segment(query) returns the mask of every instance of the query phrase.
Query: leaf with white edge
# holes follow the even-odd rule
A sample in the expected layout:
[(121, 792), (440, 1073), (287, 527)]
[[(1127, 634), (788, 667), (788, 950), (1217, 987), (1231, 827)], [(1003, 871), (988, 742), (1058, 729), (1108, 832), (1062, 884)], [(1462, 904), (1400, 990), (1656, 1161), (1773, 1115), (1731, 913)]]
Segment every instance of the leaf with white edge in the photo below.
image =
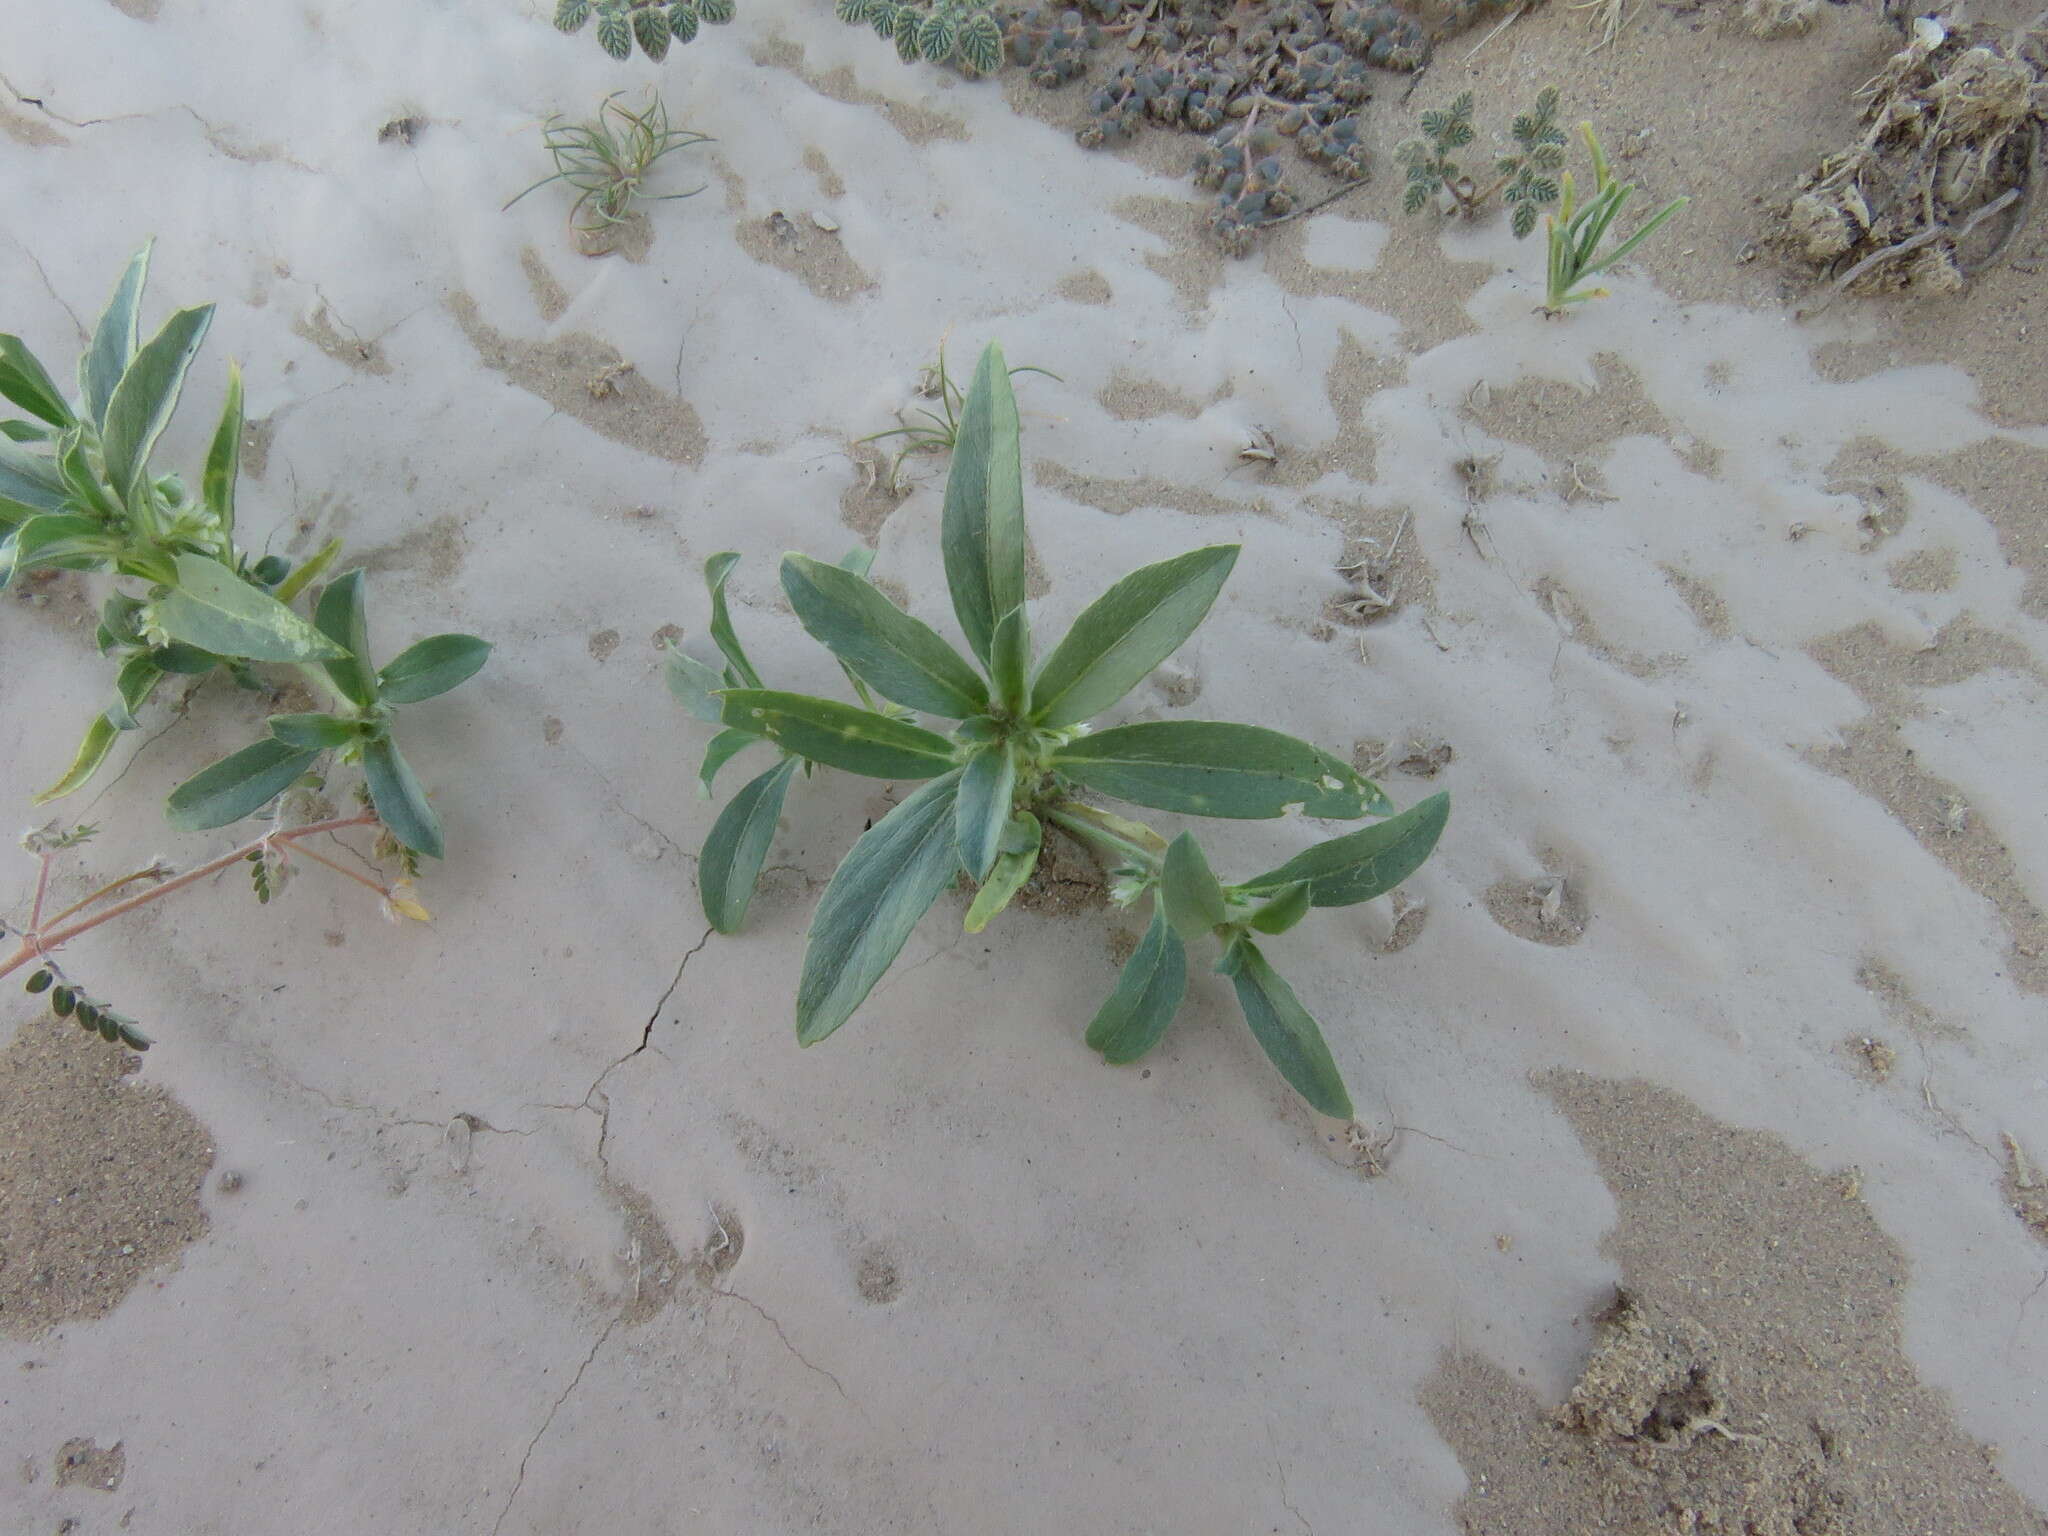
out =
[(997, 702), (1004, 713), (1013, 718), (1022, 718), (1029, 709), (1031, 697), (1031, 641), (1026, 608), (1021, 604), (1002, 616), (991, 637), (988, 665)]
[(423, 856), (440, 858), (443, 852), (442, 835), (438, 818), (428, 803), (426, 793), (407, 762), (388, 738), (367, 743), (362, 760), (366, 783), (378, 818), (402, 845)]
[(79, 384), (84, 412), (95, 425), (103, 425), (114, 390), (137, 351), (139, 302), (146, 280), (153, 243), (151, 239), (133, 255), (96, 325), (94, 334), (79, 363)]
[(18, 336), (0, 333), (0, 394), (18, 407), (54, 427), (69, 427), (74, 418), (61, 393), (40, 362)]
[(956, 836), (961, 866), (972, 880), (979, 882), (988, 879), (1011, 818), (1016, 782), (1016, 762), (1004, 745), (995, 745), (981, 751), (967, 763), (962, 776), (956, 810)]
[(769, 690), (729, 690), (722, 694), (724, 725), (762, 735), (800, 757), (858, 774), (885, 779), (927, 779), (954, 767), (955, 748), (946, 738), (909, 723), (838, 701)]
[(1042, 848), (1042, 826), (1036, 817), (1027, 812), (1017, 812), (1011, 819), (1001, 840), (1001, 849), (990, 872), (975, 895), (965, 918), (965, 931), (978, 934), (1001, 912), (1006, 909), (1034, 873)]
[(704, 844), (699, 863), (700, 894), (705, 918), (720, 932), (728, 934), (739, 932), (771, 845), (789, 785), (800, 764), (796, 758), (786, 758), (745, 785), (720, 814)]
[(286, 789), (320, 757), (318, 752), (295, 748), (273, 738), (265, 738), (211, 765), (173, 790), (167, 804), (167, 818), (174, 829), (184, 831), (211, 830), (253, 814)]
[(182, 553), (175, 558), (177, 585), (155, 605), (156, 622), (168, 636), (220, 656), (282, 662), (338, 659), (345, 653), (334, 641), (268, 593), (241, 579), (219, 562), (204, 556)]
[(1271, 966), (1252, 940), (1241, 938), (1232, 942), (1219, 968), (1232, 978), (1243, 1015), (1262, 1049), (1288, 1083), (1319, 1113), (1346, 1121), (1354, 1117), (1351, 1100), (1317, 1023), (1300, 1002), (1289, 985)]
[(1159, 809), (1221, 818), (1258, 819), (1279, 816), (1295, 805), (1314, 817), (1351, 818), (1368, 814), (1380, 793), (1347, 764), (1303, 741), (1262, 727), (1224, 722), (1169, 720), (1115, 727), (1062, 745), (1052, 757), (1052, 766), (1069, 778), (1114, 797)]
[(804, 628), (854, 673), (887, 698), (914, 709), (947, 718), (963, 719), (987, 708), (988, 688), (970, 664), (932, 628), (901, 610), (867, 580), (847, 570), (793, 554), (785, 557), (781, 566), (781, 584)]
[(712, 797), (715, 779), (723, 766), (741, 751), (765, 739), (751, 732), (727, 728), (715, 736), (707, 746), (699, 773), (699, 796), (707, 800)]
[(395, 657), (378, 674), (378, 696), (388, 704), (411, 704), (433, 698), (458, 686), (482, 668), (492, 649), (490, 643), (469, 634), (449, 633), (424, 638)]
[(672, 696), (685, 707), (692, 716), (710, 723), (719, 723), (723, 717), (723, 706), (715, 694), (727, 684), (715, 669), (683, 652), (679, 646), (673, 644), (668, 650), (664, 665), (666, 683)]
[(799, 1044), (813, 1045), (838, 1029), (862, 1003), (901, 950), (918, 922), (956, 878), (958, 866), (954, 834), (954, 808), (961, 774), (955, 770), (922, 786), (861, 836), (829, 882), (810, 926), (798, 993), (797, 1018)]
[(239, 365), (230, 360), (228, 383), (221, 414), (205, 463), (202, 482), (203, 504), (219, 519), (223, 534), (232, 534), (235, 517), (235, 497), (238, 478), (244, 417), (243, 388)]
[(95, 518), (58, 513), (33, 516), (19, 524), (10, 540), (11, 574), (25, 573), (39, 568), (90, 569), (110, 560), (120, 547), (120, 540)]
[[(941, 538), (945, 572), (957, 617), (974, 654), (986, 664), (998, 619), (1025, 602), (1025, 537), (1018, 412), (1002, 350), (992, 342), (982, 353), (962, 409), (943, 504)], [(916, 13), (911, 10), (909, 26), (916, 32)]]
[(1187, 979), (1186, 948), (1160, 911), (1156, 910), (1147, 931), (1122, 969), (1116, 985), (1087, 1028), (1086, 1043), (1112, 1065), (1131, 1064), (1155, 1047), (1172, 1021), (1185, 994)]
[(705, 567), (705, 577), (712, 604), (710, 632), (714, 641), (739, 680), (750, 687), (760, 688), (761, 680), (740, 643), (732, 624), (725, 594), (725, 587), (732, 571), (741, 558), (737, 552), (723, 552), (708, 558)]
[(1142, 568), (1114, 584), (1082, 613), (1040, 670), (1033, 691), (1033, 720), (1049, 729), (1090, 720), (1115, 704), (1180, 647), (1205, 618), (1237, 558), (1239, 546), (1218, 544)]
[(1165, 917), (1182, 940), (1191, 942), (1203, 937), (1228, 920), (1227, 897), (1192, 834), (1183, 832), (1170, 843), (1162, 865), (1159, 887), (1160, 905)]
[(59, 781), (33, 796), (32, 804), (40, 805), (71, 793), (88, 782), (104, 762), (121, 732), (102, 714), (93, 718), (71, 764)]
[(360, 732), (355, 722), (325, 713), (274, 714), (266, 722), (270, 735), (287, 745), (306, 751), (324, 751), (347, 745), (356, 739)]
[(1266, 894), (1296, 882), (1308, 882), (1313, 905), (1322, 907), (1344, 906), (1370, 900), (1393, 889), (1426, 862), (1446, 825), (1450, 802), (1447, 793), (1439, 793), (1388, 819), (1310, 847), (1278, 867), (1237, 886), (1246, 895)]
[(174, 312), (159, 332), (137, 352), (108, 400), (102, 435), (102, 451), (108, 479), (124, 501), (134, 492), (137, 482), (145, 476), (150, 453), (174, 412), (186, 373), (210, 325), (214, 307), (210, 304)]
[(8, 440), (0, 442), (0, 516), (24, 517), (39, 512), (58, 512), (70, 498), (67, 485), (53, 456), (32, 450)]

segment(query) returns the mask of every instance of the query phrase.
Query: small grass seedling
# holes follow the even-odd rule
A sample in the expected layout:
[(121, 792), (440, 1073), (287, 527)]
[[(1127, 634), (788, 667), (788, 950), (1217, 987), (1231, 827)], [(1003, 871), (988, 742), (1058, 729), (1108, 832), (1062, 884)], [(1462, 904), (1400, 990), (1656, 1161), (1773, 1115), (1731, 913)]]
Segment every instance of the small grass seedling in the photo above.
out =
[(1628, 256), (1690, 201), (1682, 195), (1663, 207), (1625, 240), (1603, 252), (1601, 246), (1635, 187), (1615, 180), (1602, 147), (1589, 121), (1580, 123), (1580, 132), (1593, 160), (1595, 190), (1583, 205), (1577, 203), (1573, 176), (1567, 170), (1562, 177), (1562, 194), (1558, 212), (1545, 216), (1548, 241), (1547, 285), (1543, 314), (1554, 317), (1564, 314), (1569, 306), (1610, 295), (1606, 288), (1585, 288), (1580, 285)]
[[(868, 550), (833, 566), (792, 553), (781, 561), (781, 585), (799, 621), (842, 665), (858, 704), (767, 688), (736, 635), (723, 590), (739, 555), (717, 554), (705, 566), (719, 666), (671, 649), (669, 689), (694, 716), (718, 726), (698, 776), (707, 793), (723, 764), (752, 747), (773, 749), (777, 760), (735, 794), (708, 834), (697, 868), (704, 914), (721, 933), (740, 928), (797, 774), (825, 766), (880, 779), (923, 781), (859, 836), (825, 889), (811, 922), (794, 1008), (799, 1044), (817, 1044), (840, 1028), (866, 1000), (926, 914), (963, 874), (976, 887), (963, 926), (980, 933), (1032, 879), (1048, 837), (1066, 837), (1103, 859), (1118, 906), (1150, 902), (1151, 922), (1085, 1036), (1110, 1064), (1136, 1062), (1162, 1038), (1187, 992), (1190, 949), (1214, 940), (1249, 1030), (1283, 1078), (1317, 1112), (1349, 1121), (1353, 1104), (1320, 1027), (1260, 947), (1319, 907), (1352, 906), (1393, 890), (1429, 857), (1448, 818), (1449, 797), (1438, 793), (1401, 812), (1350, 764), (1302, 740), (1256, 725), (1176, 718), (1091, 726), (1182, 646), (1207, 615), (1239, 553), (1237, 545), (1212, 545), (1143, 567), (1110, 585), (1035, 665), (1028, 611), (1019, 420), (1002, 352), (990, 345), (950, 426), (955, 445), (939, 532), (947, 585), (969, 655), (894, 603), (867, 579)], [(1263, 820), (1288, 814), (1369, 824), (1305, 848), (1273, 869), (1229, 884), (1217, 877), (1191, 831), (1169, 837), (1087, 797), (1091, 794), (1187, 816)], [(948, 733), (914, 723), (918, 713), (934, 717)]]
[(714, 140), (705, 134), (672, 126), (660, 94), (651, 92), (646, 106), (636, 111), (620, 102), (621, 91), (606, 96), (594, 117), (578, 124), (556, 114), (544, 125), (543, 144), (556, 166), (556, 172), (532, 184), (503, 205), (503, 212), (534, 191), (558, 181), (566, 182), (578, 192), (569, 214), (571, 226), (584, 238), (600, 238), (630, 218), (639, 203), (686, 198), (704, 190), (701, 186), (682, 193), (654, 194), (645, 190), (645, 184), (659, 162), (674, 151)]
[[(904, 460), (915, 453), (939, 454), (953, 451), (958, 439), (965, 395), (948, 373), (943, 342), (935, 365), (925, 368), (918, 392), (920, 397), (938, 401), (940, 412), (918, 406), (913, 415), (923, 418), (855, 440), (855, 447), (901, 436), (905, 441), (891, 463), (890, 489), (893, 494), (902, 494), (900, 471)], [(1011, 377), (1019, 373), (1036, 373), (1059, 382), (1059, 376), (1034, 365), (1019, 365), (1008, 370)]]

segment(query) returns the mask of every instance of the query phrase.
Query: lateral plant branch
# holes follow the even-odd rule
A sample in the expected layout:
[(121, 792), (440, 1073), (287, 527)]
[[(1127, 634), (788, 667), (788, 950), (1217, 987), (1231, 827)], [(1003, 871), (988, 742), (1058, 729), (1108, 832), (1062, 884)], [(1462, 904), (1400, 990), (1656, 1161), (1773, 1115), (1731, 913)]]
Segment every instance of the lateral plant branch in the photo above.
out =
[[(896, 605), (867, 578), (872, 555), (861, 549), (834, 566), (791, 553), (781, 563), (781, 586), (801, 625), (840, 661), (858, 705), (768, 688), (737, 637), (724, 590), (739, 555), (716, 554), (705, 565), (717, 666), (672, 648), (666, 665), (670, 690), (694, 716), (717, 726), (698, 776), (707, 796), (722, 765), (749, 748), (772, 747), (778, 760), (736, 793), (708, 834), (697, 869), (705, 914), (721, 933), (740, 929), (796, 774), (827, 766), (879, 779), (924, 781), (858, 838), (827, 886), (811, 924), (794, 1010), (800, 1045), (825, 1040), (860, 1008), (939, 897), (963, 875), (976, 887), (963, 926), (980, 933), (1033, 879), (1048, 831), (1072, 838), (1107, 864), (1117, 905), (1151, 904), (1151, 925), (1085, 1033), (1086, 1043), (1114, 1065), (1137, 1061), (1162, 1039), (1186, 994), (1190, 946), (1214, 940), (1249, 1029), (1285, 1081), (1318, 1113), (1350, 1119), (1352, 1102), (1320, 1026), (1264, 955), (1258, 939), (1286, 933), (1315, 907), (1352, 906), (1393, 890), (1429, 857), (1448, 818), (1448, 797), (1437, 794), (1399, 813), (1378, 786), (1328, 752), (1272, 729), (1234, 722), (1171, 719), (1092, 727), (1189, 638), (1208, 613), (1240, 553), (1236, 545), (1206, 546), (1141, 568), (1109, 586), (1043, 659), (1035, 658), (1028, 613), (1019, 421), (1009, 365), (990, 345), (958, 403), (941, 364), (932, 432), (952, 454), (940, 539), (952, 605), (970, 655)], [(1225, 819), (1270, 819), (1288, 814), (1370, 824), (1314, 845), (1267, 872), (1228, 884), (1216, 877), (1192, 832), (1172, 837), (1083, 797), (1092, 794), (1168, 812)], [(916, 723), (920, 713), (951, 725), (947, 735)]]

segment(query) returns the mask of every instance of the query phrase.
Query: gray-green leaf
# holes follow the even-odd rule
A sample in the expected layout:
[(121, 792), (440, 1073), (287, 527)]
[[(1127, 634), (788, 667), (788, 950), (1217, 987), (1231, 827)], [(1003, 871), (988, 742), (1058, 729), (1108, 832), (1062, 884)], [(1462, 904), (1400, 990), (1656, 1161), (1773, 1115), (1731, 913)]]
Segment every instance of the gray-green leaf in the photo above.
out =
[(137, 350), (139, 301), (146, 280), (153, 242), (152, 238), (133, 255), (96, 325), (93, 337), (79, 364), (79, 386), (85, 411), (95, 425), (103, 425), (114, 390)]
[(980, 883), (989, 877), (1011, 818), (1017, 766), (1009, 751), (1000, 743), (985, 749), (968, 762), (961, 780), (956, 813), (956, 835), (961, 866), (970, 878)]
[(1177, 649), (1203, 621), (1235, 562), (1239, 546), (1219, 544), (1142, 568), (1117, 582), (1083, 612), (1040, 670), (1033, 692), (1035, 721), (1052, 729), (1086, 721), (1108, 709)]
[(370, 742), (364, 750), (363, 768), (373, 807), (386, 828), (406, 847), (423, 856), (440, 858), (444, 849), (439, 819), (428, 803), (425, 791), (394, 743), (387, 738)]
[(1170, 843), (1162, 865), (1159, 889), (1160, 905), (1165, 917), (1182, 940), (1194, 942), (1228, 920), (1227, 897), (1192, 834), (1183, 831)]
[(1325, 907), (1349, 905), (1369, 900), (1393, 889), (1423, 864), (1434, 849), (1448, 818), (1449, 795), (1441, 792), (1388, 819), (1310, 847), (1278, 867), (1237, 887), (1246, 894), (1265, 894), (1298, 881), (1308, 881), (1313, 905)]
[(203, 474), (202, 491), (204, 505), (219, 519), (223, 534), (232, 534), (235, 515), (235, 496), (238, 477), (244, 414), (243, 389), (239, 365), (231, 361), (222, 412), (207, 457)]
[(156, 335), (139, 350), (119, 380), (107, 405), (101, 443), (108, 479), (124, 502), (133, 492), (137, 481), (146, 473), (148, 457), (174, 411), (186, 373), (210, 325), (214, 307), (210, 304), (175, 312)]
[(302, 617), (211, 558), (182, 552), (175, 559), (177, 583), (155, 606), (156, 623), (172, 638), (220, 656), (266, 661), (328, 660), (342, 656), (341, 648)]
[(727, 690), (723, 695), (723, 724), (764, 736), (796, 755), (857, 774), (890, 779), (924, 779), (944, 772), (954, 765), (954, 747), (946, 738), (909, 723), (837, 701), (771, 690)]
[(490, 643), (469, 634), (449, 633), (426, 637), (401, 653), (378, 673), (378, 696), (386, 702), (396, 704), (417, 703), (449, 691), (475, 674), (485, 663), (492, 649)]
[(1252, 940), (1240, 938), (1232, 943), (1221, 966), (1232, 978), (1243, 1015), (1262, 1049), (1288, 1083), (1318, 1112), (1335, 1118), (1352, 1119), (1354, 1111), (1341, 1076), (1316, 1021), (1299, 1002), (1288, 983), (1273, 969)]
[(957, 770), (925, 784), (860, 837), (829, 883), (811, 923), (798, 993), (797, 1020), (799, 1044), (810, 1045), (829, 1036), (858, 1008), (901, 950), (916, 925), (957, 875), (953, 812), (960, 776)]
[(1113, 1066), (1135, 1062), (1154, 1047), (1172, 1021), (1185, 994), (1187, 975), (1185, 946), (1157, 908), (1148, 930), (1122, 969), (1117, 984), (1087, 1028), (1086, 1043)]
[(367, 708), (375, 701), (376, 693), (370, 661), (363, 583), (365, 573), (358, 567), (339, 577), (323, 591), (315, 611), (315, 627), (336, 646), (337, 654), (323, 660), (324, 669), (343, 696), (359, 707)]
[(786, 758), (745, 785), (721, 813), (706, 840), (699, 863), (700, 894), (706, 919), (720, 932), (730, 934), (740, 930), (774, 836), (789, 785), (800, 764), (796, 758)]
[(1003, 712), (1013, 718), (1021, 717), (1028, 711), (1031, 700), (1031, 641), (1026, 607), (1020, 604), (1001, 616), (991, 637), (988, 664), (996, 698)]
[(1278, 816), (1296, 805), (1312, 816), (1346, 818), (1367, 814), (1384, 798), (1351, 767), (1308, 743), (1261, 727), (1224, 722), (1158, 721), (1116, 727), (1061, 746), (1052, 765), (1067, 777), (1118, 798), (1159, 809), (1223, 818), (1254, 819)]
[(740, 752), (765, 739), (751, 732), (732, 729), (726, 729), (717, 734), (707, 746), (700, 768), (699, 777), (701, 798), (711, 798), (716, 777), (723, 766)]
[(320, 753), (296, 748), (274, 738), (263, 739), (217, 762), (174, 789), (167, 803), (167, 818), (174, 829), (186, 831), (210, 830), (251, 815), (291, 785), (318, 757)]
[(886, 697), (911, 708), (958, 720), (979, 713), (987, 707), (988, 689), (970, 663), (929, 626), (902, 611), (868, 581), (847, 570), (794, 554), (784, 557), (781, 568), (782, 585), (803, 627), (860, 678)]
[(1042, 849), (1043, 829), (1037, 818), (1028, 812), (1017, 812), (1011, 819), (1000, 841), (1000, 851), (991, 870), (973, 899), (964, 922), (965, 932), (976, 933), (983, 931), (991, 920), (1007, 907), (1033, 874)]
[(289, 746), (306, 751), (323, 751), (346, 745), (356, 738), (359, 729), (350, 721), (327, 713), (296, 713), (269, 716), (267, 727), (273, 737)]
[(737, 552), (723, 552), (708, 558), (705, 567), (705, 577), (712, 604), (710, 629), (713, 639), (738, 679), (750, 687), (760, 688), (761, 680), (740, 643), (732, 625), (725, 594), (725, 586), (733, 569), (741, 558)]
[(956, 613), (973, 653), (986, 664), (997, 620), (1025, 601), (1025, 549), (1018, 414), (1001, 347), (991, 343), (982, 353), (963, 407), (944, 499), (941, 536), (945, 570)]
[(724, 680), (715, 669), (683, 652), (679, 646), (672, 645), (668, 650), (664, 668), (667, 685), (673, 697), (698, 719), (711, 723), (721, 722), (724, 707), (715, 694), (725, 686)]

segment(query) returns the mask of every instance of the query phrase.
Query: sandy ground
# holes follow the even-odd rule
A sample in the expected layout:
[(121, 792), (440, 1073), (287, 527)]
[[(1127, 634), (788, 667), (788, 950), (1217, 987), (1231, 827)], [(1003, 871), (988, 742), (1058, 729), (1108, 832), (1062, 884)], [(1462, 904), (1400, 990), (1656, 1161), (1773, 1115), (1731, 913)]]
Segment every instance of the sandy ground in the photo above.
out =
[[(242, 518), (252, 541), (301, 552), (337, 535), (370, 571), (378, 648), (461, 627), (499, 643), (480, 681), (414, 714), (407, 748), (437, 797), (452, 856), (423, 883), (434, 926), (390, 929), (339, 883), (306, 878), (260, 909), (240, 878), (74, 945), (73, 966), (160, 1038), (142, 1066), (12, 1003), (0, 1118), (0, 1527), (27, 1532), (1093, 1532), (2039, 1532), (2048, 1503), (2048, 825), (2039, 790), (2048, 684), (2048, 405), (2038, 365), (2048, 222), (1961, 299), (1849, 301), (1795, 323), (1812, 281), (1770, 245), (1772, 211), (1798, 173), (1841, 142), (1894, 34), (1866, 8), (1826, 6), (1809, 36), (1762, 43), (1719, 6), (1647, 7), (1607, 50), (1557, 4), (1379, 94), (1374, 184), (1231, 262), (1205, 244), (1187, 137), (1089, 155), (1070, 140), (1078, 99), (915, 71), (810, 3), (761, 0), (662, 66), (616, 64), (515, 6), (79, 2), (0, 19), (0, 162), (15, 210), (0, 245), (4, 324), (64, 366), (131, 247), (159, 236), (150, 312), (218, 299), (214, 333), (159, 463), (195, 462), (229, 355), (250, 384)], [(694, 896), (699, 728), (663, 694), (658, 643), (702, 636), (704, 556), (738, 548), (737, 621), (774, 678), (830, 687), (772, 579), (779, 552), (878, 545), (877, 576), (939, 621), (938, 462), (912, 458), (904, 497), (877, 489), (847, 447), (890, 423), (943, 337), (961, 360), (990, 338), (1061, 377), (1019, 380), (1042, 629), (1069, 619), (1113, 571), (1220, 538), (1245, 550), (1213, 620), (1126, 710), (1261, 720), (1357, 756), (1402, 804), (1449, 787), (1456, 809), (1438, 856), (1393, 900), (1305, 924), (1283, 951), (1366, 1116), (1350, 1137), (1297, 1109), (1210, 976), (1144, 1069), (1104, 1069), (1078, 1041), (1131, 935), (1072, 868), (1042, 902), (973, 937), (944, 900), (861, 1016), (825, 1047), (798, 1052), (789, 1013), (809, 903), (883, 788), (829, 779), (797, 791), (747, 934), (708, 936)], [(1388, 151), (1418, 111), (1474, 88), (1486, 130), (1552, 80), (1654, 195), (1696, 200), (1596, 306), (1541, 320), (1539, 242), (1399, 216)], [(542, 171), (536, 122), (647, 81), (717, 144), (677, 157), (675, 189), (610, 257), (580, 255), (549, 192), (497, 209)], [(68, 577), (5, 601), (4, 804), (55, 778), (103, 688), (85, 583)], [(148, 727), (69, 813), (105, 827), (65, 886), (216, 847), (163, 829), (160, 795), (250, 731), (258, 703), (209, 691)], [(1317, 835), (1290, 822), (1226, 825), (1213, 847), (1236, 870)], [(1365, 614), (1341, 565), (1372, 557), (1391, 610)]]

